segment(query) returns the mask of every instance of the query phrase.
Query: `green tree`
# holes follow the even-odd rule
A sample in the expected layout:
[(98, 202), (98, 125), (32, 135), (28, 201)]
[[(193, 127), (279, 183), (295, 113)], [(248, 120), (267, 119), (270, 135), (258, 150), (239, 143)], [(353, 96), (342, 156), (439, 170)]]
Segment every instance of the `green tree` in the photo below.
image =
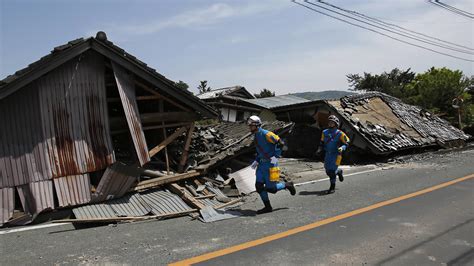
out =
[(180, 80), (178, 81), (180, 82), (175, 83), (175, 86), (181, 89), (186, 90), (189, 88), (189, 85), (186, 83)]
[(425, 72), (417, 75), (408, 87), (409, 96), (405, 98), (405, 101), (411, 104), (417, 105), (444, 117), (452, 123), (457, 125), (458, 117), (458, 109), (453, 108), (453, 101), (456, 97), (463, 100), (460, 109), (463, 123), (468, 124), (472, 123), (472, 116), (473, 104), (471, 96), (467, 90), (473, 84), (473, 80), (463, 75), (463, 72), (459, 70), (452, 70), (445, 68), (432, 68)]
[(207, 80), (202, 80), (204, 81), (200, 81), (200, 85), (197, 87), (199, 91), (199, 93), (201, 93), (208, 92), (212, 90), (212, 88), (208, 86)]
[(350, 74), (346, 76), (348, 80), (350, 86), (352, 90), (357, 91), (376, 91), (384, 93), (400, 98), (406, 96), (407, 92), (407, 87), (415, 77), (415, 73), (410, 70), (410, 68), (404, 71), (396, 68), (389, 72), (384, 72), (380, 75), (368, 73), (364, 72), (363, 76), (356, 74)]
[(253, 95), (257, 98), (275, 97), (273, 96), (275, 96), (275, 92), (273, 92), (265, 88), (261, 90), (260, 93), (256, 94)]

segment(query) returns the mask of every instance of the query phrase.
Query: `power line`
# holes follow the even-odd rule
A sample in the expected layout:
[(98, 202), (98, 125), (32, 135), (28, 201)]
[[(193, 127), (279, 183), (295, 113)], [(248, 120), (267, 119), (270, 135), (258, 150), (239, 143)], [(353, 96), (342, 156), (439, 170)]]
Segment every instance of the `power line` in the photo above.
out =
[(349, 21), (326, 13), (318, 10), (311, 7), (298, 2), (296, 0), (292, 0), (294, 3), (304, 7), (308, 9), (321, 14), (332, 18), (346, 23), (367, 30), (400, 42), (416, 47), (430, 51), (439, 54), (454, 58), (461, 60), (470, 62), (474, 62), (474, 60), (464, 58), (449, 54), (442, 52), (426, 47), (416, 44), (403, 40), (397, 38), (381, 32), (355, 23)]
[(453, 6), (449, 5), (438, 0), (428, 0), (428, 2), (434, 5), (439, 7), (456, 14), (472, 19), (474, 19), (474, 14), (457, 8)]
[[(434, 40), (459, 47), (474, 51), (474, 49), (466, 46), (461, 45), (447, 41), (434, 37), (418, 32), (393, 24), (384, 21), (355, 11), (346, 9), (340, 7), (326, 2), (321, 0), (318, 0), (318, 2), (332, 7), (336, 9), (341, 10), (347, 13), (349, 13), (361, 18), (366, 19), (375, 23), (395, 30), (399, 29), (403, 32), (411, 36), (414, 36), (425, 40), (429, 40), (428, 39), (421, 37), (415, 35), (420, 35), (428, 38)], [(473, 54), (471, 52), (467, 52), (465, 53), (469, 53)]]
[(310, 2), (307, 0), (303, 0), (307, 3), (317, 7), (328, 11), (339, 15), (371, 26), (397, 35), (431, 45), (457, 52), (464, 53), (472, 55), (474, 54), (473, 52), (469, 51), (462, 50), (454, 47), (442, 44), (437, 43), (429, 40), (423, 39), (419, 37), (414, 37), (404, 33), (400, 33), (399, 31), (395, 31), (390, 29), (388, 29), (384, 26), (379, 26), (375, 24), (356, 18), (352, 16), (348, 15), (342, 13), (325, 7), (315, 3)]

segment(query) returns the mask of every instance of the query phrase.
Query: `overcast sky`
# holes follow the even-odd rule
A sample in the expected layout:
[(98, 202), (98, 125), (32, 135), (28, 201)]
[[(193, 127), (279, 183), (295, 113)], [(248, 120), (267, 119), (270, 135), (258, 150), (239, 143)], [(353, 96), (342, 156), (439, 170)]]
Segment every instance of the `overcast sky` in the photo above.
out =
[[(448, 57), (405, 44), (324, 16), (286, 0), (263, 1), (247, 0), (230, 1), (182, 0), (123, 0), (45, 0), (41, 1), (9, 0), (0, 0), (1, 29), (0, 34), (0, 80), (50, 52), (52, 48), (77, 38), (93, 36), (99, 30), (105, 31), (110, 40), (174, 81), (182, 80), (190, 85), (191, 91), (195, 92), (200, 80), (208, 80), (208, 84), (213, 88), (241, 85), (255, 93), (266, 87), (280, 94), (295, 92), (330, 90), (348, 90), (346, 74), (367, 72), (380, 73), (397, 67), (403, 69), (410, 68), (417, 72), (423, 72), (433, 66), (462, 70), (467, 76), (474, 75), (474, 63)], [(412, 30), (468, 47), (474, 47), (474, 20), (457, 15), (421, 0), (328, 1), (329, 3), (360, 12)], [(474, 0), (447, 0), (443, 2), (474, 14)], [(474, 61), (474, 56), (408, 40), (417, 44)]]

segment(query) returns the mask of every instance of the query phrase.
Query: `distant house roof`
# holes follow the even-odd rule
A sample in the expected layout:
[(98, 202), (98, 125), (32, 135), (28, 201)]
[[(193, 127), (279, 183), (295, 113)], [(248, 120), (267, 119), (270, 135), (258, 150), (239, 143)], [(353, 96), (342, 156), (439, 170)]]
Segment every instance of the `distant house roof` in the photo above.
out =
[(318, 100), (322, 100), (339, 99), (343, 97), (355, 94), (356, 93), (346, 91), (338, 90), (329, 90), (325, 91), (321, 91), (311, 92), (313, 91), (307, 92), (296, 93), (288, 94), (295, 96), (303, 98), (311, 101)]
[(282, 96), (277, 96), (264, 98), (252, 99), (245, 100), (245, 101), (258, 106), (269, 109), (276, 108), (288, 105), (298, 104), (301, 103), (310, 102), (309, 100), (299, 97), (292, 95), (280, 95)]
[(253, 99), (255, 98), (251, 93), (247, 91), (245, 87), (239, 86), (232, 86), (234, 87), (229, 87), (221, 88), (202, 93), (197, 95), (197, 97), (204, 100), (205, 99), (216, 98), (222, 96), (231, 96), (238, 97), (244, 99)]
[(25, 68), (17, 71), (0, 81), (0, 100), (8, 96), (38, 78), (88, 50), (93, 50), (110, 59), (154, 86), (160, 89), (162, 93), (181, 102), (185, 102), (189, 106), (199, 113), (204, 116), (211, 117), (217, 116), (216, 110), (201, 101), (190, 92), (176, 87), (174, 82), (168, 79), (146, 64), (116, 45), (109, 41), (104, 32), (99, 32), (96, 38), (92, 37), (88, 38), (80, 38), (54, 48), (51, 53), (32, 63)]

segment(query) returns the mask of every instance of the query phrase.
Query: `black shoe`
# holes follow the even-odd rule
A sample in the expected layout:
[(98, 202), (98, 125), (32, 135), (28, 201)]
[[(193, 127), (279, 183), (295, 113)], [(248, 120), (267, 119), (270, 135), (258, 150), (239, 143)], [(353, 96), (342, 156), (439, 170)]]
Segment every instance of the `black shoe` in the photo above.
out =
[(340, 183), (341, 182), (345, 181), (344, 180), (343, 174), (343, 170), (341, 168), (340, 172), (339, 170), (337, 174), (339, 178)]
[(296, 193), (296, 189), (293, 182), (289, 181), (291, 182), (286, 182), (285, 184), (285, 188), (288, 189), (291, 195), (295, 195)]
[(269, 201), (264, 201), (264, 203), (265, 207), (257, 211), (257, 214), (261, 214), (268, 213), (273, 211), (272, 207)]
[(330, 188), (327, 190), (327, 194), (330, 194), (335, 193), (335, 184), (331, 184)]

